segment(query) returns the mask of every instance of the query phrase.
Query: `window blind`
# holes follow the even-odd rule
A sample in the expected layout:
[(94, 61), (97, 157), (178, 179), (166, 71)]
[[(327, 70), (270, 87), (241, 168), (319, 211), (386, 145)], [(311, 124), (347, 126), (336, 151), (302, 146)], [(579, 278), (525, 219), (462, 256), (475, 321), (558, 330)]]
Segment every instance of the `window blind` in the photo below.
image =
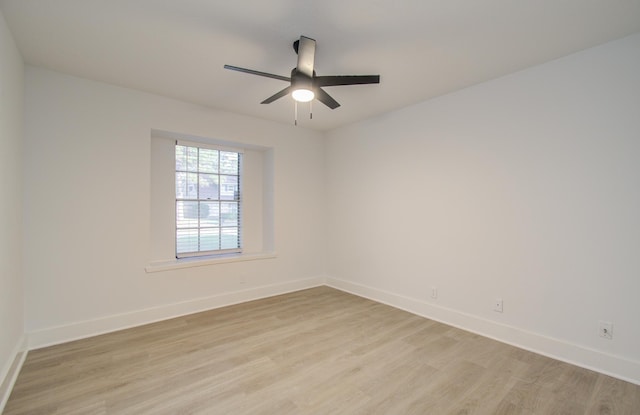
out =
[(242, 153), (241, 149), (232, 149), (208, 145), (201, 143), (192, 143), (176, 141), (175, 151), (176, 235), (176, 258), (232, 253), (242, 252), (241, 235), (241, 187)]

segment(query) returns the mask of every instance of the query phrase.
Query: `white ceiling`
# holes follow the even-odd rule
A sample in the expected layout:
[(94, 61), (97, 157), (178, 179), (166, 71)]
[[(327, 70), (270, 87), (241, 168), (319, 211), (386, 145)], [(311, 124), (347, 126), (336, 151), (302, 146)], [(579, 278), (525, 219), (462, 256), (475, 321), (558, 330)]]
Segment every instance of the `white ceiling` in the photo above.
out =
[(291, 45), (301, 34), (317, 39), (316, 68), (318, 75), (359, 74), (381, 74), (381, 85), (329, 87), (325, 90), (343, 105), (332, 111), (316, 101), (313, 106), (314, 120), (306, 119), (307, 104), (301, 104), (300, 125), (317, 130), (327, 130), (402, 107), (494, 78), (640, 31), (640, 0), (257, 0), (0, 0), (0, 8), (27, 63), (83, 77), (154, 93), (206, 106), (286, 123), (293, 121), (293, 100), (288, 96), (266, 106), (258, 103), (286, 86), (286, 82), (225, 70), (222, 65), (227, 64), (288, 76), (297, 59)]

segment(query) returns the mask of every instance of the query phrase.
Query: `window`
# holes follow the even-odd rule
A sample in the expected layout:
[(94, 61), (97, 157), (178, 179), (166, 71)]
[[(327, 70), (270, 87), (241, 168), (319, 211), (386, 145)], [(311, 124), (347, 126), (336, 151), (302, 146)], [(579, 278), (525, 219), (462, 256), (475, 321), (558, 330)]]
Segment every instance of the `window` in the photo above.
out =
[(175, 180), (176, 258), (200, 256), (216, 254), (241, 252), (241, 174), (242, 152), (212, 147), (201, 144), (190, 144), (176, 141), (175, 150)]
[[(168, 270), (271, 258), (275, 258), (274, 217), (274, 204), (275, 152), (273, 148), (248, 143), (153, 129), (150, 135), (150, 211), (149, 260), (145, 270), (149, 272), (163, 272)], [(188, 163), (186, 147), (238, 154), (237, 159), (232, 158), (236, 166), (231, 173), (227, 169), (228, 159), (224, 154), (213, 157), (223, 169), (206, 171), (207, 160), (202, 159), (205, 169), (200, 169), (199, 157), (207, 153), (191, 150), (191, 169)], [(189, 195), (188, 180), (192, 183), (191, 193), (200, 190), (197, 174), (215, 175), (222, 193), (217, 195), (218, 199), (209, 199), (201, 194)], [(223, 218), (212, 216), (212, 206), (204, 219), (206, 207), (199, 211), (198, 202), (217, 204), (218, 212), (222, 211)], [(213, 232), (219, 236), (213, 250), (207, 250), (208, 237), (207, 232)], [(238, 209), (232, 223), (227, 207), (234, 202)], [(185, 216), (184, 202), (178, 209), (178, 204), (185, 201), (190, 203)], [(183, 173), (181, 183), (176, 181), (176, 172)], [(232, 200), (228, 196), (235, 193), (239, 189), (238, 197)], [(180, 221), (181, 238), (178, 242), (178, 221)], [(237, 180), (225, 180), (225, 176), (237, 176)], [(177, 154), (176, 145), (184, 147)], [(205, 235), (200, 239), (201, 226)], [(216, 224), (210, 227), (207, 222)], [(231, 238), (227, 236), (233, 230)], [(229, 247), (230, 239), (233, 244)]]

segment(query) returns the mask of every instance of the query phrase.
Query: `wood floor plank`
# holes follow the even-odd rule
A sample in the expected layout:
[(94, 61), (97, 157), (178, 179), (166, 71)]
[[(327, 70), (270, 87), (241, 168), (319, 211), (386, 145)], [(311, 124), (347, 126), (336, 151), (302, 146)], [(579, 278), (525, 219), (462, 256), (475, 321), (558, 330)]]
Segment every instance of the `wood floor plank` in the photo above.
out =
[(327, 287), (319, 287), (178, 318), (29, 352), (5, 409), (4, 415), (37, 414), (92, 415), (247, 414), (309, 415), (326, 414), (373, 415), (382, 414), (640, 414), (640, 386), (557, 361)]

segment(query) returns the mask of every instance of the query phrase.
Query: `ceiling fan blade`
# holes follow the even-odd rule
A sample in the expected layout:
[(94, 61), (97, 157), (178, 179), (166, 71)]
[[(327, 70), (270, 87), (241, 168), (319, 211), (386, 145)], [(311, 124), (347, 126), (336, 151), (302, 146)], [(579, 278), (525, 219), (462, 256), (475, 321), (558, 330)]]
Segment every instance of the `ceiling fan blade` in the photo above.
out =
[(292, 87), (290, 86), (289, 86), (261, 102), (261, 104), (268, 104), (274, 101), (287, 95), (291, 92)]
[(291, 80), (291, 78), (282, 76), (254, 70), (239, 67), (228, 65), (224, 65), (224, 68), (227, 69), (246, 73), (276, 79), (288, 82), (292, 81)]
[(316, 40), (303, 36), (301, 36), (298, 45), (298, 51), (297, 49), (298, 56), (297, 71), (305, 75), (310, 78), (313, 77), (314, 65), (314, 61), (316, 45)]
[(330, 86), (350, 85), (367, 84), (375, 84), (380, 83), (380, 75), (342, 75), (340, 76), (319, 76), (314, 78), (314, 85), (319, 87)]
[(341, 105), (327, 93), (323, 90), (319, 88), (315, 88), (315, 94), (316, 92), (315, 98), (333, 110)]

